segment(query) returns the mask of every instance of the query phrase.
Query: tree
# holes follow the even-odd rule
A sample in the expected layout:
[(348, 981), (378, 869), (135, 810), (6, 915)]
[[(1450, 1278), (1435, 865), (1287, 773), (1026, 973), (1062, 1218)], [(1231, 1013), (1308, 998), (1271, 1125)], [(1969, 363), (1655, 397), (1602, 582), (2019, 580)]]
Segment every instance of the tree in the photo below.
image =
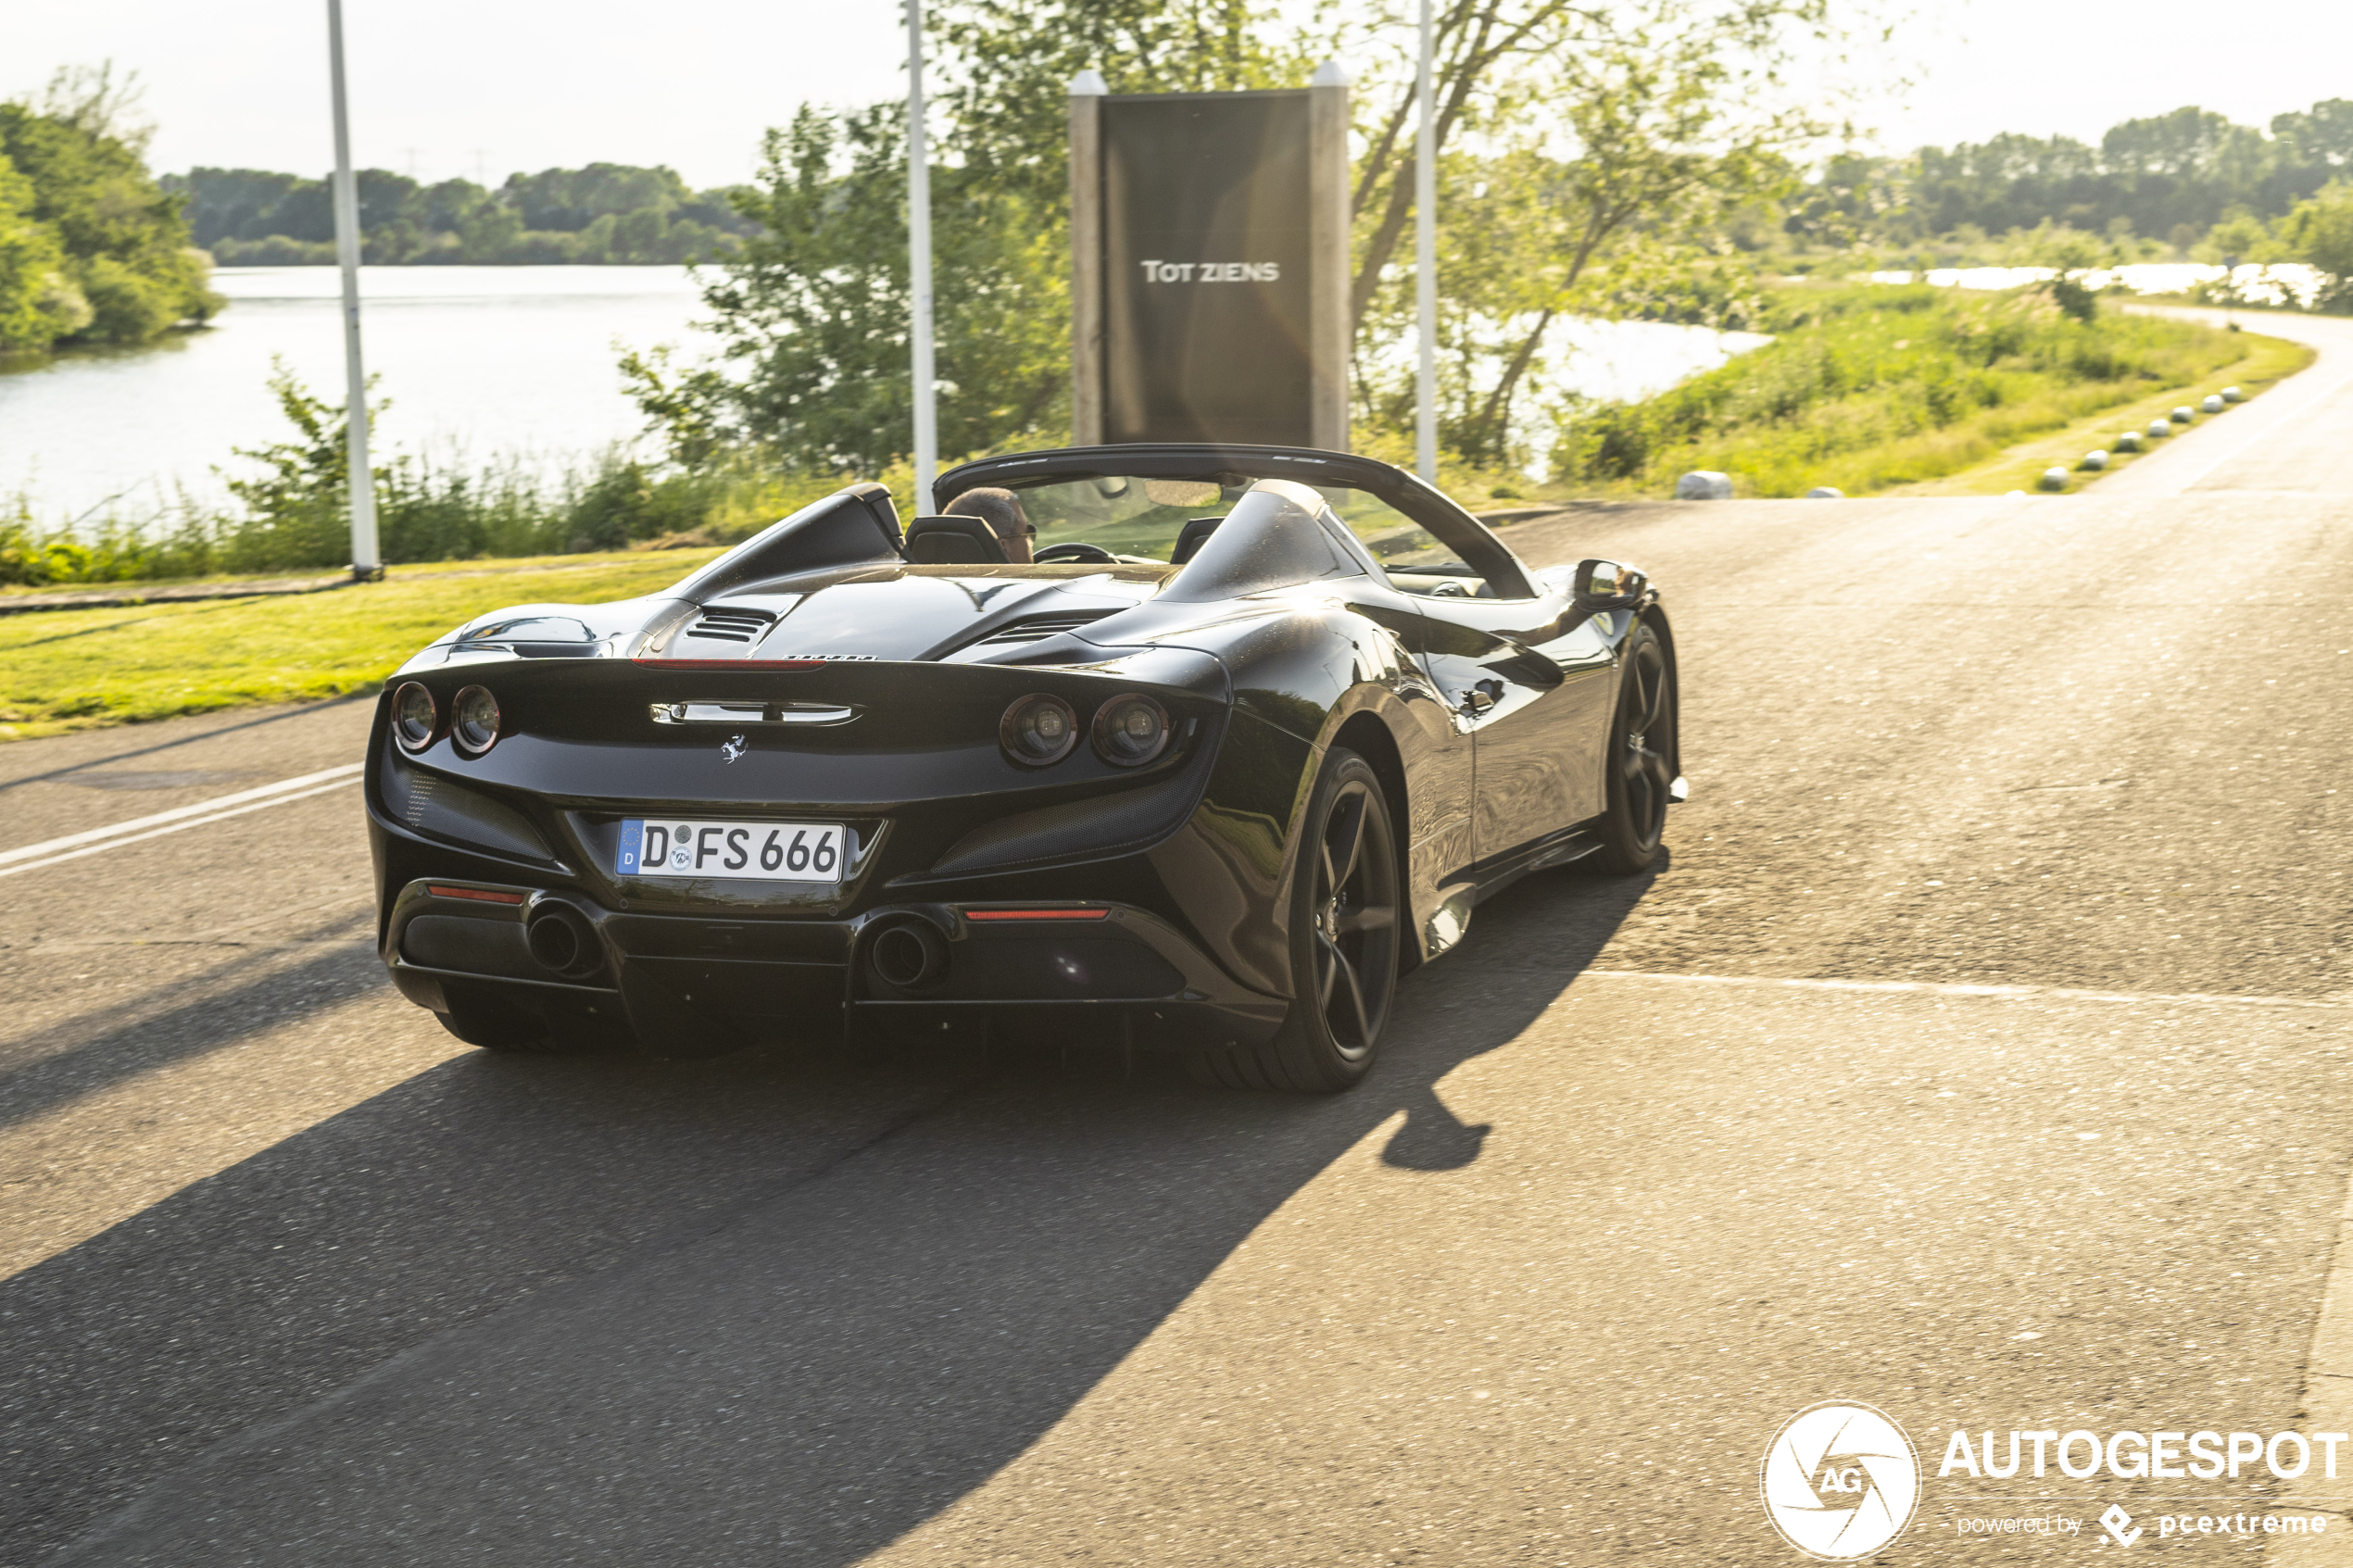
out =
[(2272, 134), (2282, 145), (2284, 156), (2292, 162), (2340, 170), (2353, 166), (2353, 100), (2339, 98), (2315, 102), (2308, 111), (2283, 113), (2270, 121)]
[(0, 156), (21, 180), (9, 202), (20, 232), (27, 221), (50, 234), (49, 243), (18, 239), (20, 266), (31, 268), (33, 252), (54, 243), (61, 263), (48, 264), (43, 287), (51, 302), (45, 312), (52, 323), (76, 322), (57, 337), (122, 345), (148, 341), (182, 321), (205, 320), (224, 302), (207, 289), (208, 261), (192, 247), (177, 199), (158, 188), (143, 163), (148, 133), (127, 119), (135, 85), (104, 69), (58, 72), (39, 103), (22, 99), (0, 103)]
[[(1582, 6), (1565, 0), (1451, 0), (1436, 18), (1433, 100), (1438, 110), (1434, 135), (1441, 159), (1459, 136), (1513, 141), (1592, 92), (1617, 98), (1617, 105), (1589, 111), (1577, 137), (1599, 129), (1611, 151), (1629, 146), (1629, 135), (1652, 132), (1668, 139), (1698, 119), (1737, 135), (1744, 108), (1775, 89), (1801, 38), (1833, 44), (1841, 37), (1829, 0), (1642, 0), (1617, 6)], [(1360, 325), (1403, 241), (1414, 208), (1416, 115), (1412, 53), (1394, 21), (1385, 19), (1340, 32), (1340, 40), (1364, 42), (1384, 64), (1368, 74), (1358, 89), (1371, 146), (1355, 169), (1353, 206), (1361, 228), (1351, 306)], [(1668, 72), (1697, 71), (1720, 99), (1706, 106), (1673, 88)], [(1653, 164), (1661, 143), (1635, 156)]]
[(2283, 240), (2290, 252), (2322, 273), (2326, 279), (2318, 302), (2323, 308), (2341, 312), (2353, 311), (2353, 185), (2337, 182), (2298, 206), (2281, 225)]
[[(1778, 75), (1804, 39), (1834, 39), (1828, 0), (1639, 0), (1584, 9), (1562, 0), (1450, 0), (1440, 27), (1441, 177), (1449, 194), (1442, 286), (1449, 303), (1451, 441), (1497, 454), (1552, 321), (1608, 294), (1579, 294), (1592, 267), (1629, 245), (1609, 270), (1612, 286), (1655, 304), (1667, 272), (1692, 263), (1702, 217), (1781, 186), (1791, 153), (1821, 127), (1779, 102)], [(1369, 147), (1354, 171), (1358, 227), (1353, 291), (1362, 396), (1378, 422), (1397, 403), (1382, 362), (1407, 330), (1397, 245), (1411, 214), (1410, 82), (1399, 78), (1398, 19), (1353, 22), (1240, 0), (946, 0), (931, 15), (943, 53), (933, 194), (944, 451), (978, 452), (1045, 434), (1059, 418), (1066, 377), (1067, 82), (1081, 69), (1098, 70), (1114, 92), (1300, 86), (1319, 59), (1343, 49), (1381, 58), (1354, 98)], [(851, 115), (808, 112), (772, 141), (760, 192), (736, 206), (766, 230), (705, 294), (725, 345), (722, 365), (682, 370), (641, 358), (630, 370), (648, 412), (680, 443), (756, 439), (799, 462), (874, 467), (907, 446), (903, 200), (896, 104)]]
[(16, 172), (6, 157), (0, 155), (0, 355), (39, 351), (89, 325), (94, 314), (82, 294), (68, 279), (66, 256), (55, 232), (31, 216), (35, 198), (31, 182)]
[[(911, 412), (904, 139), (897, 106), (883, 105), (844, 116), (805, 107), (787, 129), (768, 133), (760, 181), (736, 205), (761, 230), (703, 290), (724, 344), (720, 362), (673, 372), (663, 358), (631, 355), (623, 365), (640, 404), (683, 460), (699, 460), (723, 445), (760, 447), (799, 468), (874, 473), (905, 453)], [(935, 292), (942, 301), (937, 348), (940, 443), (947, 453), (981, 452), (1010, 439), (1040, 439), (1067, 414), (1067, 304), (1058, 226), (1042, 219), (1021, 182), (992, 178), (994, 169), (947, 168), (935, 172)]]

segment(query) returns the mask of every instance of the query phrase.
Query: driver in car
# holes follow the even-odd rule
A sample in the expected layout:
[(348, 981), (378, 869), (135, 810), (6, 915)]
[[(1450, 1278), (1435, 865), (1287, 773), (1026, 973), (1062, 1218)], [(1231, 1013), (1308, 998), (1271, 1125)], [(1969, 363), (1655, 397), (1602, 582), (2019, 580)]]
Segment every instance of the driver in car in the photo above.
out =
[(1032, 544), (1037, 532), (1027, 520), (1016, 494), (1005, 488), (984, 487), (965, 492), (945, 507), (943, 515), (970, 516), (984, 521), (997, 537), (1008, 563), (1026, 564), (1033, 560)]

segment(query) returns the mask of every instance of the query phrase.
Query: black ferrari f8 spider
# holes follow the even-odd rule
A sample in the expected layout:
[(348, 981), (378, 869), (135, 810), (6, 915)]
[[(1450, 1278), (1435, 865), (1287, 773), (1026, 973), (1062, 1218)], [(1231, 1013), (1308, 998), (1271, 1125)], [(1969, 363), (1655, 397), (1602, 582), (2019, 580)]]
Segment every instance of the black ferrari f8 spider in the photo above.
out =
[(369, 746), (367, 790), (384, 958), (401, 991), (477, 1046), (541, 1050), (633, 1043), (673, 1056), (800, 1037), (1021, 1039), (1176, 1047), (1208, 1079), (1241, 1086), (1333, 1091), (1367, 1072), (1403, 972), (1459, 943), (1478, 902), (1527, 872), (1578, 860), (1630, 874), (1657, 857), (1669, 803), (1681, 797), (1674, 641), (1658, 595), (1638, 571), (1607, 560), (1532, 572), (1487, 527), (1412, 474), (1357, 456), (1276, 447), (1134, 445), (1048, 451), (974, 461), (941, 477), (942, 502), (982, 486), (1013, 490), (1038, 536), (1035, 562), (1009, 565), (998, 535), (971, 517), (898, 518), (884, 486), (854, 484), (774, 525), (657, 596), (598, 605), (525, 605), (474, 620), (425, 647), (387, 684)]

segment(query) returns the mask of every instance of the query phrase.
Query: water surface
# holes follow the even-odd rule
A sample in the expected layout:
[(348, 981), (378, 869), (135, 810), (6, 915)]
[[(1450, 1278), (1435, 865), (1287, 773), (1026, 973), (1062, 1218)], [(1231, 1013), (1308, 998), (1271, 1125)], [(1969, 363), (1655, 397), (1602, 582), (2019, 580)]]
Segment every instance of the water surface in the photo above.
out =
[[(621, 388), (615, 346), (687, 341), (700, 304), (684, 267), (363, 267), (363, 353), (391, 407), (377, 421), (378, 445), (401, 450), (522, 456), (550, 469), (635, 434), (643, 422)], [(332, 403), (343, 400), (338, 270), (328, 267), (220, 269), (214, 286), (233, 302), (210, 326), (148, 348), (68, 356), (31, 370), (0, 376), (0, 495), (28, 492), (39, 516), (53, 521), (112, 505), (125, 518), (150, 515), (179, 482), (202, 494), (217, 493), (216, 465), (244, 471), (231, 451), (292, 435), (267, 386), (273, 355)]]

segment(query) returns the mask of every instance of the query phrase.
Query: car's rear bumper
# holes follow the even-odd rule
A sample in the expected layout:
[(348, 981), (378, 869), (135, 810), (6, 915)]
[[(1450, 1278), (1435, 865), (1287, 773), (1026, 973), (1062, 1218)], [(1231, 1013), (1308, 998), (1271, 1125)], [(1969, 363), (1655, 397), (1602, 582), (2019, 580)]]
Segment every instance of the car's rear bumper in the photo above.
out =
[[(709, 1054), (767, 1042), (878, 1039), (911, 1034), (981, 1042), (989, 1036), (1143, 1046), (1267, 1038), (1279, 1023), (1288, 1004), (1240, 986), (1171, 923), (1135, 905), (1000, 902), (889, 904), (842, 920), (764, 920), (610, 911), (574, 889), (429, 876), (402, 886), (385, 921), (382, 954), (398, 988), (415, 1003), (459, 1019), (530, 1020), (552, 1033), (631, 1038), (664, 1054)], [(938, 939), (937, 973), (912, 986), (892, 986), (875, 963), (874, 944), (892, 927), (912, 925)], [(567, 921), (581, 941), (559, 967), (563, 940), (532, 942), (535, 923)]]

